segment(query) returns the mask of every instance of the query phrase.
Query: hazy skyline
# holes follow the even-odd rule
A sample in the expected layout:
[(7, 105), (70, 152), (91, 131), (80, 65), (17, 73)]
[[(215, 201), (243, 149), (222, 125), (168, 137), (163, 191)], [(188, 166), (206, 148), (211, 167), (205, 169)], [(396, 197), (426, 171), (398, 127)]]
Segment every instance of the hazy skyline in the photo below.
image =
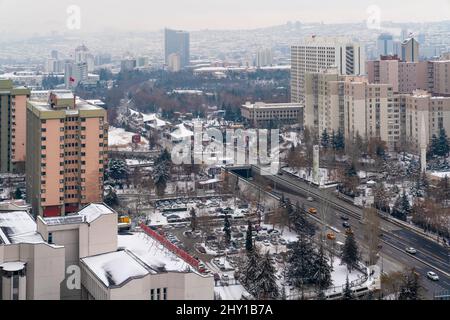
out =
[(380, 9), (380, 17), (382, 21), (406, 22), (424, 22), (446, 20), (450, 20), (450, 0), (430, 0), (421, 2), (381, 0), (374, 1), (360, 0), (322, 0), (313, 2), (300, 0), (169, 0), (162, 1), (122, 0), (39, 0), (0, 0), (0, 13), (11, 12), (11, 14), (4, 14), (0, 23), (0, 31), (11, 33), (46, 33), (52, 31), (68, 31), (67, 24), (68, 17), (67, 8), (71, 5), (77, 5), (81, 10), (81, 32), (93, 32), (110, 30), (137, 31), (159, 30), (165, 27), (181, 28), (188, 30), (211, 29), (248, 29), (283, 24), (289, 21), (336, 23), (365, 21), (369, 18), (368, 7), (375, 5)]

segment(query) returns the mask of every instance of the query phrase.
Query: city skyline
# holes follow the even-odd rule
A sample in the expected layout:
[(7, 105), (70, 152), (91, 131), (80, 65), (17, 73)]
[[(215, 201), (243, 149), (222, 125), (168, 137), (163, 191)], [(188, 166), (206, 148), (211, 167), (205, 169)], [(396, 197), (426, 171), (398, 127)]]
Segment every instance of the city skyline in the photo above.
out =
[[(371, 20), (403, 22), (431, 22), (448, 20), (450, 9), (450, 0), (429, 0), (426, 6), (419, 3), (408, 3), (408, 6), (396, 5), (386, 0), (379, 0), (375, 2), (348, 0), (344, 3), (327, 0), (326, 4), (301, 1), (295, 3), (285, 0), (278, 1), (266, 0), (257, 2), (253, 0), (242, 2), (235, 0), (225, 1), (221, 0), (205, 5), (202, 1), (196, 0), (181, 1), (175, 0), (153, 3), (140, 3), (135, 0), (124, 2), (117, 0), (110, 1), (106, 4), (101, 2), (90, 2), (85, 0), (73, 1), (64, 0), (53, 3), (49, 0), (40, 1), (38, 5), (34, 2), (27, 0), (1, 0), (0, 11), (12, 11), (21, 2), (21, 15), (4, 16), (0, 30), (4, 32), (23, 34), (76, 31), (85, 32), (97, 32), (117, 30), (124, 31), (153, 31), (167, 27), (191, 31), (205, 29), (249, 29), (283, 24), (289, 21), (298, 21), (306, 23), (321, 22), (329, 24), (340, 23), (362, 22)], [(73, 6), (79, 7), (80, 20), (79, 28), (69, 29), (68, 20), (78, 14)], [(51, 6), (53, 14), (50, 18), (46, 13)], [(438, 12), (434, 8), (441, 8)]]

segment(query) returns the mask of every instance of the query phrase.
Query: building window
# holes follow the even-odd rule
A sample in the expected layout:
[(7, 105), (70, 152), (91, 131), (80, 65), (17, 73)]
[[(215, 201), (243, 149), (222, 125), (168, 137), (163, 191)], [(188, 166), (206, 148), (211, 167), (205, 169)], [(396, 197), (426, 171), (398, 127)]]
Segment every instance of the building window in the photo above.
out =
[(154, 293), (155, 295), (155, 289), (151, 289), (150, 292), (150, 300), (155, 300)]
[(161, 300), (160, 297), (161, 289), (159, 288), (157, 288), (156, 300)]
[(163, 288), (163, 300), (167, 300), (167, 288)]
[(53, 244), (53, 235), (50, 231), (50, 233), (48, 233), (48, 242), (49, 244)]

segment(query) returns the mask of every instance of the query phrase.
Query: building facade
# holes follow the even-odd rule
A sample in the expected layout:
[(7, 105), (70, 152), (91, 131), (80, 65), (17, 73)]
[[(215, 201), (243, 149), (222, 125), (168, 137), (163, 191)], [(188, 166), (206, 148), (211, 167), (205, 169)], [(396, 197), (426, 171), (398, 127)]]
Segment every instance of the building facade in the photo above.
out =
[(302, 123), (303, 111), (302, 105), (293, 103), (288, 103), (268, 104), (261, 102), (257, 102), (253, 104), (248, 101), (245, 105), (241, 106), (241, 114), (243, 118), (247, 120), (249, 124), (256, 128), (269, 128), (292, 124)]
[(26, 177), (27, 201), (32, 205), (33, 215), (52, 216), (61, 216), (77, 211), (79, 207), (89, 203), (103, 201), (103, 182), (104, 170), (107, 161), (108, 131), (106, 111), (98, 106), (76, 98), (70, 91), (56, 91), (50, 93), (47, 101), (43, 100), (29, 101), (27, 108), (27, 160)]
[(12, 80), (0, 80), (0, 172), (23, 172), (25, 169), (26, 145), (26, 107), (27, 101), (30, 95), (30, 89), (23, 87), (14, 87)]
[(304, 96), (305, 74), (317, 72), (331, 68), (336, 68), (340, 75), (360, 75), (365, 74), (365, 59), (364, 48), (358, 43), (353, 42), (349, 39), (345, 38), (330, 38), (313, 36), (304, 40), (304, 42), (300, 45), (291, 46), (291, 101), (294, 103), (300, 103), (304, 101)]

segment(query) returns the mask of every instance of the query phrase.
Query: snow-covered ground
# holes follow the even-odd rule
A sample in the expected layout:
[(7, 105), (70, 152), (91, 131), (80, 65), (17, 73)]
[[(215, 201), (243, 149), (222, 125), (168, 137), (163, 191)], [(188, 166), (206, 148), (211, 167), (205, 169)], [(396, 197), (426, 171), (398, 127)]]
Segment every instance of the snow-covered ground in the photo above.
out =
[(215, 293), (219, 295), (222, 300), (239, 300), (244, 296), (249, 296), (248, 292), (245, 289), (242, 285), (231, 285), (227, 286), (219, 286), (214, 288)]
[(121, 128), (117, 128), (110, 125), (108, 136), (108, 143), (110, 150), (117, 151), (149, 151), (149, 142), (145, 137), (141, 137), (141, 142), (135, 146), (132, 142), (132, 138), (135, 133), (129, 132)]

